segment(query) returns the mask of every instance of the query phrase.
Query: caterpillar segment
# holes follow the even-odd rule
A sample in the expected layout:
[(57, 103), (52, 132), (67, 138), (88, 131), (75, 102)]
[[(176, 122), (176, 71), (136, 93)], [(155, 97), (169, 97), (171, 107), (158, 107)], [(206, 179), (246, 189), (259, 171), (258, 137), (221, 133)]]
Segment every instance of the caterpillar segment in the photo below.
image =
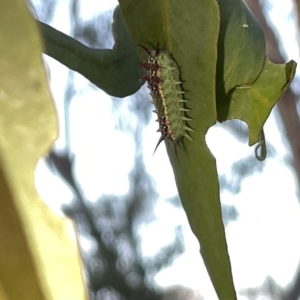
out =
[(157, 49), (151, 50), (142, 45), (138, 45), (144, 50), (148, 57), (147, 61), (140, 65), (146, 70), (146, 75), (141, 79), (147, 82), (155, 109), (154, 111), (158, 116), (157, 122), (159, 123), (159, 127), (158, 132), (160, 132), (161, 136), (155, 148), (154, 153), (162, 141), (166, 139), (170, 141), (174, 149), (176, 156), (177, 154), (177, 146), (181, 139), (184, 137), (192, 141), (193, 140), (189, 134), (193, 129), (188, 126), (187, 122), (192, 120), (185, 113), (191, 111), (183, 106), (188, 101), (183, 98), (184, 92), (181, 87), (180, 73), (176, 63), (171, 56), (166, 50), (161, 50), (157, 45)]

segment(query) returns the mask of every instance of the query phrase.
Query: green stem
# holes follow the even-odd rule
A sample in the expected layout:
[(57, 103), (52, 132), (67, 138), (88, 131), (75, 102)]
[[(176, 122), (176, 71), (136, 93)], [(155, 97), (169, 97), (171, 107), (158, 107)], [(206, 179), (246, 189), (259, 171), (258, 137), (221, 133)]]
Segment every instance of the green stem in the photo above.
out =
[(133, 41), (128, 31), (119, 8), (117, 7), (114, 12), (113, 29), (113, 34), (115, 39), (115, 43), (113, 49), (95, 49), (87, 47), (73, 38), (59, 31), (44, 23), (38, 21), (44, 41), (45, 53), (58, 61), (70, 69), (76, 71), (87, 78), (87, 79), (110, 95), (117, 97), (125, 97), (134, 93), (140, 88), (143, 82), (139, 79), (142, 77), (142, 71), (139, 65), (139, 61)]

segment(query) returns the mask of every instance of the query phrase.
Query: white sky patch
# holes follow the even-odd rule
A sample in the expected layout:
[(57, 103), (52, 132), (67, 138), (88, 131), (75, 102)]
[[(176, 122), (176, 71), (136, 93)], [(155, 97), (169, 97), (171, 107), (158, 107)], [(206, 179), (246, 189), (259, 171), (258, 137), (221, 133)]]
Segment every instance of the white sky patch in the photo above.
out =
[(97, 242), (96, 244), (95, 240), (88, 238), (82, 235), (80, 236), (78, 236), (78, 237), (80, 244), (81, 249), (85, 252), (93, 252), (95, 253), (98, 249)]
[(123, 133), (115, 130), (115, 120), (112, 113), (111, 106), (112, 105), (111, 98), (103, 92), (94, 90), (88, 90), (79, 97), (75, 97), (71, 105), (71, 126), (72, 130), (71, 141), (72, 148), (76, 156), (76, 162), (75, 166), (76, 172), (76, 176), (82, 187), (87, 198), (92, 201), (96, 201), (101, 194), (110, 194), (121, 195), (126, 194), (129, 190), (128, 174), (133, 166), (134, 158), (134, 140), (129, 134)]
[[(300, 241), (295, 238), (300, 224), (300, 210), (296, 192), (297, 183), (292, 171), (286, 165), (284, 158), (288, 153), (282, 142), (282, 130), (279, 129), (274, 117), (277, 113), (272, 113), (266, 123), (264, 128), (267, 142), (267, 146), (272, 145), (276, 150), (276, 158), (267, 158), (266, 165), (262, 173), (255, 174), (244, 179), (240, 194), (234, 195), (227, 191), (221, 193), (221, 202), (235, 205), (239, 215), (238, 221), (229, 223), (226, 229), (227, 240), (232, 264), (234, 280), (237, 289), (260, 286), (268, 275), (272, 276), (276, 282), (283, 286), (287, 285), (292, 278), (300, 258)], [(224, 129), (222, 124), (217, 124), (210, 128), (206, 137), (207, 142), (217, 161), (218, 170), (220, 174), (230, 174), (232, 163), (251, 154), (254, 156), (254, 147), (249, 148), (247, 144), (239, 142), (236, 138)]]
[[(155, 221), (149, 224), (142, 224), (139, 228), (139, 235), (142, 237), (141, 242), (141, 251), (144, 256), (152, 256), (156, 254), (163, 247), (173, 242), (175, 238), (175, 233), (174, 229), (176, 226), (184, 224), (184, 227), (187, 226), (189, 227), (186, 216), (184, 212), (181, 208), (176, 207), (169, 202), (166, 201), (166, 198), (160, 197), (157, 201), (155, 208), (154, 206)], [(153, 238), (155, 235), (155, 243), (153, 243)]]
[(300, 241), (296, 238), (300, 222), (299, 216), (300, 210), (298, 202), (296, 198), (295, 181), (290, 171), (284, 166), (274, 159), (269, 159), (263, 173), (255, 176), (249, 177), (243, 181), (242, 193), (235, 196), (235, 205), (239, 213), (239, 221), (231, 223), (227, 229), (227, 236), (234, 274), (239, 286), (247, 287), (260, 285), (269, 273), (279, 284), (284, 286), (291, 280), (300, 257)]
[(155, 181), (157, 190), (162, 198), (166, 199), (177, 195), (177, 189), (174, 176), (173, 170), (168, 157), (166, 150), (165, 142), (161, 143), (154, 155), (153, 154), (157, 142), (160, 137), (160, 133), (155, 132), (158, 128), (158, 123), (154, 121), (156, 119), (154, 116), (147, 127), (144, 132), (144, 137), (143, 141), (145, 150), (144, 158), (147, 172), (152, 176)]
[(62, 181), (61, 178), (55, 175), (49, 170), (44, 161), (45, 160), (40, 160), (35, 171), (35, 183), (37, 191), (41, 199), (46, 203), (48, 207), (58, 215), (63, 216), (63, 214), (60, 208), (61, 204), (70, 204), (73, 198), (73, 194), (65, 182)]
[(56, 9), (55, 12), (51, 25), (52, 26), (56, 29), (68, 35), (69, 35), (71, 27), (70, 20), (70, 0), (66, 0), (64, 1), (60, 1), (59, 4), (59, 9)]
[[(284, 47), (286, 56), (287, 56), (287, 60), (293, 59), (299, 62), (299, 54), (298, 33), (296, 29), (293, 17), (295, 14), (295, 9), (293, 5), (292, 1), (288, 0), (283, 1), (281, 0), (268, 0), (269, 4), (265, 6), (268, 8), (268, 16), (271, 21), (275, 26), (280, 35), (281, 41), (281, 45)], [(297, 71), (298, 75), (299, 73), (298, 69)]]
[(283, 162), (283, 160), (287, 158), (286, 157), (291, 155), (291, 152), (287, 143), (286, 138), (284, 134), (284, 128), (276, 106), (275, 106), (272, 111), (270, 115), (264, 125), (264, 129), (267, 146), (268, 148), (268, 144), (270, 144), (275, 148), (277, 155), (277, 159)]
[(92, 0), (83, 0), (85, 1), (81, 1), (80, 12), (81, 17), (86, 20), (91, 20), (94, 16), (99, 15), (100, 12), (103, 12), (112, 10), (118, 5), (118, 1), (116, 0), (102, 0), (98, 1)]
[(176, 284), (180, 284), (191, 288), (199, 292), (200, 294), (205, 296), (205, 299), (214, 300), (218, 300), (210, 279), (202, 259), (200, 255), (200, 250), (199, 243), (195, 237), (192, 233), (186, 219), (186, 225), (183, 226), (184, 231), (185, 245), (185, 250), (184, 254), (177, 258), (173, 265), (163, 270), (156, 275), (155, 279), (160, 286), (167, 287)]
[[(174, 228), (172, 227), (163, 220), (156, 220), (156, 221), (146, 226), (142, 225), (139, 229), (139, 233), (142, 238), (141, 249), (144, 257), (152, 257), (156, 255), (160, 251), (162, 247), (169, 245), (175, 239)], [(153, 236), (155, 236), (155, 243), (153, 243)]]
[(206, 142), (209, 148), (212, 153), (217, 158), (217, 165), (219, 174), (229, 174), (231, 169), (232, 163), (252, 153), (254, 154), (254, 149), (249, 147), (246, 143), (241, 142), (229, 132), (225, 128), (222, 124), (218, 123), (211, 127), (210, 127), (206, 135)]

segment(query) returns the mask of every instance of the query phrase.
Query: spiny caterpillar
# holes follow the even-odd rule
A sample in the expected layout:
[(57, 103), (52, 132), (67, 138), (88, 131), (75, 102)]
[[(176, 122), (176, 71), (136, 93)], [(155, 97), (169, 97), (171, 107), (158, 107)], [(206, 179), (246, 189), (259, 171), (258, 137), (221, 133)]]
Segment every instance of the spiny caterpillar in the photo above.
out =
[(186, 117), (185, 112), (190, 111), (183, 106), (186, 101), (183, 97), (184, 92), (181, 88), (181, 82), (179, 78), (180, 74), (176, 63), (167, 51), (159, 49), (158, 44), (156, 50), (151, 50), (142, 45), (138, 45), (143, 49), (148, 56), (147, 62), (140, 64), (146, 71), (146, 75), (141, 80), (147, 81), (155, 108), (154, 112), (158, 114), (158, 119), (156, 120), (159, 124), (158, 132), (161, 132), (161, 136), (155, 148), (154, 153), (162, 141), (166, 138), (170, 141), (174, 149), (176, 156), (177, 154), (177, 146), (181, 138), (185, 137), (192, 140), (188, 132), (189, 131), (194, 131), (186, 125), (186, 121), (190, 121), (190, 118)]

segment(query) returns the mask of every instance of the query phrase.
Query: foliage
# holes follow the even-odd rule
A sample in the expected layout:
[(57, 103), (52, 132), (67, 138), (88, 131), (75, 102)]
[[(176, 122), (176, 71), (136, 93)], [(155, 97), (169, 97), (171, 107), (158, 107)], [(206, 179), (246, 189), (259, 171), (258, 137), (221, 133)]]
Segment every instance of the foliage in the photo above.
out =
[(41, 58), (42, 49), (37, 27), (26, 7), (25, 3), (7, 0), (2, 0), (0, 15), (0, 47), (1, 51), (0, 60), (1, 67), (0, 72), (1, 83), (0, 94), (0, 191), (0, 241), (0, 298), (4, 300), (9, 299), (47, 300), (68, 299), (86, 299), (85, 288), (83, 284), (81, 266), (74, 229), (70, 221), (59, 219), (38, 197), (34, 184), (34, 171), (39, 158), (49, 149), (57, 134), (57, 121), (55, 112), (48, 88), (46, 75)]
[(166, 146), (175, 176), (179, 194), (193, 231), (199, 241), (203, 258), (219, 299), (236, 299), (221, 213), (221, 207), (219, 197), (219, 184), (216, 170), (215, 161), (206, 145), (205, 138), (206, 132), (217, 120), (240, 119), (246, 122), (249, 128), (249, 145), (259, 142), (264, 148), (263, 125), (271, 110), (293, 78), (296, 66), (294, 62), (283, 65), (274, 65), (266, 59), (263, 32), (258, 24), (241, 0), (188, 0), (184, 2), (184, 9), (176, 1), (128, 0), (120, 0), (120, 7), (115, 9), (113, 29), (115, 44), (113, 49), (91, 49), (45, 24), (40, 23), (45, 42), (45, 52), (70, 68), (79, 72), (110, 95), (124, 97), (137, 91), (141, 87), (139, 61), (144, 59), (143, 52), (135, 49), (135, 43), (151, 47), (157, 44), (169, 51), (180, 67), (182, 84), (190, 111), (191, 127), (195, 130), (191, 135), (194, 141), (184, 141), (184, 147), (179, 148), (177, 158), (166, 140)]

